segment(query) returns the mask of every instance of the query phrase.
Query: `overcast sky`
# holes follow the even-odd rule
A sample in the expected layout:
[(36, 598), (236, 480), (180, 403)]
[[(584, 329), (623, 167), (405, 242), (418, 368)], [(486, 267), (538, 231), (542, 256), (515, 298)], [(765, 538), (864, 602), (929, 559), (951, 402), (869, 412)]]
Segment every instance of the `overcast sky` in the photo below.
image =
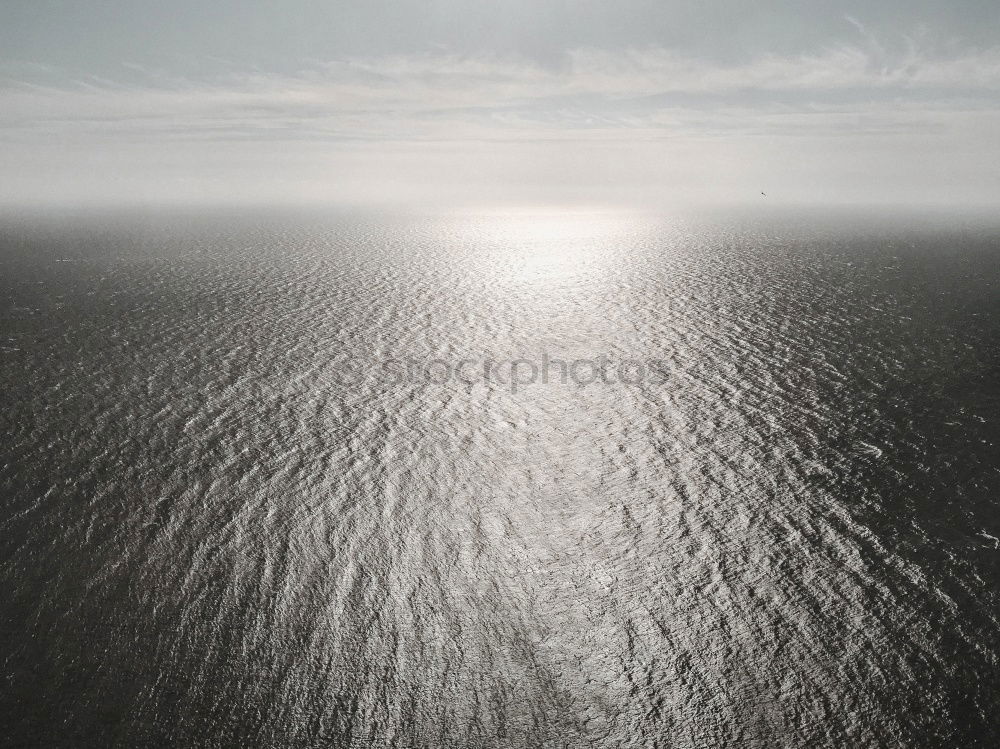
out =
[(0, 202), (412, 202), (494, 204), (576, 203), (609, 204), (739, 203), (759, 199), (762, 190), (776, 203), (988, 204), (1000, 202), (1000, 3), (995, 0), (826, 2), (681, 0), (393, 0), (90, 0), (1, 0), (0, 16)]

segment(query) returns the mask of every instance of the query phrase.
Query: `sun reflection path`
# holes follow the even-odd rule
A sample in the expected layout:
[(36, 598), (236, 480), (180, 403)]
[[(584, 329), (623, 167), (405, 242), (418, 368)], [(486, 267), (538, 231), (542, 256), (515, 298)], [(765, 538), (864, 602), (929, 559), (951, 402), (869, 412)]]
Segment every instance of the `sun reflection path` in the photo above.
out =
[(475, 212), (459, 218), (460, 231), (469, 232), (477, 241), (495, 248), (503, 279), (514, 284), (549, 287), (565, 284), (586, 284), (607, 271), (624, 248), (623, 242), (635, 227), (637, 216), (627, 211), (600, 209), (554, 209), (533, 208)]

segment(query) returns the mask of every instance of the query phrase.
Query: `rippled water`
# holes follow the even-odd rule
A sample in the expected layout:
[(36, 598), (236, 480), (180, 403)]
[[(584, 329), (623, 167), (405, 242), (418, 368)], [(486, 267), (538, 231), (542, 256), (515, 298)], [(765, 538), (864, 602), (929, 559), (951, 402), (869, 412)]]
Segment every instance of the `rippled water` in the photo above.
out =
[[(1000, 737), (999, 462), (1000, 222), (833, 217), (694, 219), (593, 212), (518, 212), (445, 216), (314, 216), (6, 217), (0, 225), (2, 452), (0, 459), (0, 735), (8, 745), (513, 747), (992, 746)], [(666, 381), (507, 384), (499, 378), (384, 378), (387, 361), (542, 360), (660, 361)]]

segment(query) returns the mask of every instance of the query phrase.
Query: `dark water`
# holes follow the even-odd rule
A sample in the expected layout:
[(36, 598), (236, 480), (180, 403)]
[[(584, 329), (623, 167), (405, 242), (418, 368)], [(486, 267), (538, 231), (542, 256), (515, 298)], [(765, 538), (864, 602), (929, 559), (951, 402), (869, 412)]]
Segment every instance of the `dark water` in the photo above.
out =
[[(846, 216), (717, 220), (570, 212), (423, 217), (315, 216), (6, 217), (0, 225), (2, 448), (0, 459), (0, 743), (13, 746), (510, 747), (996, 746), (1000, 733), (1000, 516), (1000, 221)], [(544, 357), (648, 366), (623, 382), (549, 380), (512, 388), (502, 377), (445, 377), (462, 358), (540, 362)], [(386, 377), (386, 362), (436, 360), (441, 376)]]

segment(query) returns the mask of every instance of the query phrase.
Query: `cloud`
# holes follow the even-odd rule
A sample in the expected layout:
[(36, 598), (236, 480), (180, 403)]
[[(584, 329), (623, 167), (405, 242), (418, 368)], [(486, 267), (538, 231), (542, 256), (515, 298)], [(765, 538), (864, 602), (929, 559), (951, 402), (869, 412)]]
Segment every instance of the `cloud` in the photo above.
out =
[(729, 66), (683, 57), (662, 48), (616, 53), (590, 49), (571, 51), (561, 67), (545, 67), (526, 61), (429, 55), (348, 60), (325, 64), (292, 76), (254, 74), (234, 75), (212, 82), (160, 78), (143, 86), (90, 78), (66, 86), (10, 81), (0, 91), (0, 137), (43, 132), (70, 136), (80, 132), (111, 137), (152, 132), (179, 137), (207, 137), (288, 134), (304, 137), (451, 139), (523, 135), (523, 129), (562, 130), (583, 138), (588, 131), (669, 126), (668, 112), (697, 109), (707, 114), (721, 112), (713, 130), (732, 120), (733, 104), (745, 115), (797, 112), (803, 121), (832, 109), (868, 113), (882, 101), (898, 123), (909, 105), (940, 112), (962, 99), (966, 106), (995, 108), (1000, 92), (1000, 50), (987, 50), (945, 59), (909, 53), (890, 64), (857, 47), (837, 47), (815, 55), (790, 58), (762, 57), (743, 65)]
[[(876, 190), (861, 175), (876, 164), (885, 178), (877, 190), (914, 194), (946, 178), (992, 200), (998, 189), (988, 172), (999, 165), (993, 128), (1000, 126), (1000, 49), (969, 50), (945, 56), (913, 42), (894, 57), (872, 46), (834, 46), (803, 56), (764, 55), (740, 64), (723, 64), (657, 48), (612, 51), (581, 47), (549, 65), (511, 57), (428, 54), (343, 59), (314, 65), (295, 74), (229, 73), (206, 81), (175, 77), (130, 65), (121, 81), (90, 77), (59, 85), (54, 71), (20, 67), (0, 72), (0, 166), (8, 176), (6, 196), (94, 190), (113, 198), (122, 194), (236, 194), (377, 194), (395, 190), (427, 193), (432, 183), (449, 195), (502, 189), (569, 191), (634, 188), (634, 193), (660, 190), (656, 180), (672, 180), (675, 191), (747, 191), (763, 178), (805, 185), (824, 200), (836, 192), (856, 197)], [(925, 187), (920, 187), (917, 156), (927, 164)]]

